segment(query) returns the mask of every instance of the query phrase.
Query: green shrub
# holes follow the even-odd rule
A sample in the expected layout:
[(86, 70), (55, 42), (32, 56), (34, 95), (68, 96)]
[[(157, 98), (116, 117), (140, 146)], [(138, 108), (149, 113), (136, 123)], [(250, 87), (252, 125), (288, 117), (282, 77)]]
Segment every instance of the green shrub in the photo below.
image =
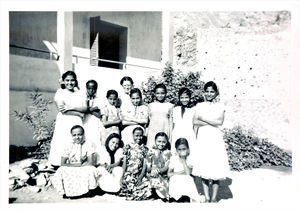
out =
[(203, 90), (204, 82), (200, 80), (200, 73), (198, 72), (195, 73), (191, 72), (185, 74), (178, 70), (176, 71), (172, 68), (170, 64), (166, 64), (164, 71), (162, 73), (161, 77), (155, 78), (152, 76), (147, 79), (147, 81), (142, 83), (142, 91), (144, 96), (144, 102), (147, 104), (153, 102), (155, 99), (154, 93), (153, 91), (156, 84), (163, 83), (167, 88), (167, 94), (166, 101), (171, 103), (176, 104), (178, 100), (178, 92), (181, 88), (186, 87), (190, 89), (193, 93), (191, 101), (194, 105), (198, 102), (203, 102)]
[(224, 129), (224, 138), (226, 145), (227, 152), (231, 169), (234, 170), (239, 171), (247, 169), (257, 168), (261, 166), (281, 166), (292, 167), (292, 155), (286, 152), (275, 145), (271, 143), (266, 139), (261, 139), (253, 135), (250, 131), (246, 131), (239, 127), (235, 127), (232, 129)]
[(15, 117), (15, 119), (24, 123), (27, 127), (33, 131), (33, 139), (38, 141), (35, 152), (33, 152), (27, 154), (36, 158), (47, 158), (50, 150), (50, 144), (53, 134), (55, 123), (56, 121), (48, 122), (48, 113), (50, 109), (49, 106), (54, 102), (47, 98), (46, 98), (40, 93), (38, 89), (29, 94), (30, 106), (26, 107), (24, 111), (19, 111), (17, 110), (13, 111), (11, 115)]

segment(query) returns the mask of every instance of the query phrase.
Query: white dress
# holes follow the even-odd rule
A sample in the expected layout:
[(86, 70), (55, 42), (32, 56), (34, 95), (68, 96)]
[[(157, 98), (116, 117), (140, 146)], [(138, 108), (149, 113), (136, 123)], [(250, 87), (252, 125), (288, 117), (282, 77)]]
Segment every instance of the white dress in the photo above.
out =
[(194, 156), (193, 155), (193, 151), (195, 151), (196, 136), (193, 129), (193, 120), (194, 112), (195, 112), (194, 108), (185, 108), (185, 112), (182, 118), (181, 112), (181, 108), (180, 106), (176, 106), (173, 110), (173, 119), (174, 127), (172, 133), (172, 142), (171, 149), (172, 153), (176, 153), (175, 147), (175, 143), (178, 138), (185, 138), (188, 140), (190, 151), (190, 155)]
[[(199, 201), (203, 200), (202, 199), (201, 195), (198, 193), (196, 185), (192, 176), (183, 174), (179, 175), (175, 175), (170, 177), (169, 184), (169, 195), (176, 200), (177, 200), (182, 196), (187, 196), (194, 200)], [(179, 172), (184, 170), (184, 168), (181, 162), (180, 161), (178, 156), (172, 156), (170, 160), (169, 169), (174, 169), (174, 172)], [(188, 167), (192, 168), (193, 166), (189, 158), (189, 156), (186, 161)]]
[[(229, 166), (226, 148), (225, 147), (225, 143), (223, 139), (223, 134), (219, 127), (215, 127), (210, 125), (199, 127), (197, 135), (197, 149), (195, 166), (194, 166), (192, 174), (206, 179), (212, 179), (214, 180), (225, 179), (229, 172)], [(208, 119), (216, 119), (221, 116), (224, 112), (224, 105), (221, 103), (204, 102), (196, 105), (195, 109), (195, 118), (200, 119), (201, 121), (201, 117)]]
[[(98, 175), (100, 176), (98, 181), (99, 187), (103, 190), (107, 192), (118, 192), (120, 189), (120, 181), (123, 175), (123, 170), (121, 166), (114, 167), (111, 173), (108, 172), (105, 167), (101, 166), (99, 166), (98, 168), (97, 166)], [(98, 164), (105, 164), (105, 163), (109, 165), (111, 164), (111, 159), (109, 154), (104, 146), (103, 145), (100, 149), (99, 154), (99, 158), (97, 159)], [(115, 162), (117, 162), (123, 158), (123, 150), (124, 149), (120, 148), (114, 153)]]
[[(92, 147), (94, 147), (94, 150), (97, 151), (103, 142), (102, 137), (103, 132), (105, 129), (101, 120), (97, 117), (91, 114), (85, 114), (84, 120), (83, 123), (85, 131), (85, 136), (86, 140), (92, 144)], [(95, 107), (97, 106), (100, 110), (103, 104), (98, 97), (93, 98), (95, 99), (89, 100), (89, 106), (91, 107)], [(85, 95), (85, 100), (87, 100), (86, 93)]]
[[(66, 146), (72, 143), (71, 128), (75, 125), (82, 125), (82, 119), (78, 116), (70, 115), (66, 115), (60, 112), (57, 115), (56, 120), (55, 127), (52, 140), (51, 141), (51, 145), (50, 152), (48, 160), (50, 164), (57, 166), (61, 166), (61, 158), (63, 153)], [(72, 92), (66, 89), (59, 89), (54, 96), (54, 100), (62, 102), (66, 105), (79, 107), (83, 105), (83, 101), (78, 91)]]

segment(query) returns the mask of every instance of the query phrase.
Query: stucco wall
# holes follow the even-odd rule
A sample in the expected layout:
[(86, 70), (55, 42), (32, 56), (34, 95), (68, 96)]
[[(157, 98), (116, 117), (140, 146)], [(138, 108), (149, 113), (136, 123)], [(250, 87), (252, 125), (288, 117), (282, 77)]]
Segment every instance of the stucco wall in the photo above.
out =
[(128, 28), (128, 31), (127, 56), (143, 59), (157, 61), (161, 61), (162, 37), (162, 12), (73, 12), (74, 32), (74, 40), (73, 38), (74, 47), (77, 47), (89, 49), (90, 45), (89, 37), (90, 27), (89, 18), (91, 17), (100, 16), (101, 20), (122, 26)]

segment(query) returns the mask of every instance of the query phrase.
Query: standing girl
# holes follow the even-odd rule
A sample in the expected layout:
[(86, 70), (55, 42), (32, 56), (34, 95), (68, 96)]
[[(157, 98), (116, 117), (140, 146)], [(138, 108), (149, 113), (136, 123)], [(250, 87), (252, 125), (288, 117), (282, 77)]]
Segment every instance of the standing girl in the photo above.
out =
[(155, 135), (160, 132), (162, 132), (166, 133), (169, 138), (171, 134), (172, 122), (172, 112), (173, 104), (169, 103), (170, 102), (165, 102), (167, 91), (166, 86), (163, 84), (157, 84), (154, 89), (154, 90), (156, 101), (148, 105), (149, 111), (149, 117), (150, 121), (148, 129), (147, 143), (147, 147), (150, 148), (155, 145)]
[(87, 142), (85, 142), (84, 135), (84, 131), (83, 127), (79, 125), (76, 125), (71, 128), (71, 132), (73, 140), (66, 148), (61, 158), (61, 167), (59, 167), (52, 180), (52, 183), (60, 195), (64, 195), (68, 197), (74, 197), (81, 196), (96, 188), (97, 186), (97, 182), (96, 178), (97, 174), (96, 169), (92, 164), (92, 157), (94, 152), (91, 145)]
[(168, 175), (167, 175), (169, 164), (171, 153), (169, 149), (170, 145), (168, 141), (168, 137), (165, 132), (161, 132), (156, 134), (155, 139), (155, 144), (152, 149), (148, 152), (147, 161), (147, 175), (150, 181), (151, 186), (159, 197), (163, 199), (169, 200), (168, 185)]
[(98, 151), (100, 146), (101, 146), (101, 134), (104, 129), (103, 124), (101, 121), (101, 111), (100, 113), (101, 104), (100, 99), (96, 96), (98, 86), (97, 82), (94, 80), (88, 80), (86, 84), (86, 95), (85, 95), (87, 106), (87, 110), (85, 114), (83, 123), (85, 130), (85, 137), (87, 141), (91, 143), (95, 150), (96, 151)]
[[(177, 106), (174, 107), (173, 112), (173, 127), (172, 136), (173, 140), (177, 140), (179, 138), (184, 138), (188, 140), (189, 140), (190, 151), (192, 156), (193, 156), (195, 148), (196, 137), (193, 128), (193, 122), (194, 110), (191, 106), (191, 91), (187, 88), (181, 88), (178, 93), (179, 99)], [(171, 149), (172, 153), (176, 152), (175, 146), (174, 142), (171, 147)]]
[(134, 88), (130, 91), (131, 105), (128, 107), (122, 107), (121, 111), (122, 121), (122, 125), (125, 127), (122, 132), (122, 141), (123, 139), (125, 145), (131, 143), (133, 140), (132, 134), (133, 129), (137, 126), (142, 126), (144, 129), (148, 121), (148, 107), (144, 105), (142, 105), (142, 96), (141, 92), (138, 88)]
[(147, 199), (152, 195), (151, 188), (149, 182), (145, 176), (146, 170), (146, 158), (148, 150), (146, 146), (143, 143), (144, 129), (141, 127), (136, 127), (133, 131), (133, 135), (134, 143), (126, 145), (124, 149), (123, 168), (124, 173), (122, 182), (122, 186), (120, 194), (122, 196), (126, 196), (126, 200), (143, 200)]
[[(121, 122), (120, 113), (120, 109), (116, 107), (116, 105), (118, 97), (118, 93), (114, 90), (108, 90), (107, 93), (106, 97), (108, 101), (108, 104), (104, 104), (106, 105), (101, 109), (102, 113), (102, 121), (105, 128), (105, 130), (102, 136), (103, 136), (103, 140), (106, 140), (109, 135), (113, 133), (121, 134), (120, 133), (119, 125), (120, 127), (122, 120)], [(104, 142), (103, 145), (105, 144)]]
[[(200, 177), (202, 177), (202, 181), (205, 197), (207, 202), (217, 202), (217, 195), (219, 187), (219, 180), (225, 179), (229, 171), (229, 167), (226, 149), (225, 144), (223, 140), (223, 135), (219, 127), (222, 126), (224, 119), (224, 114), (225, 112), (224, 107), (221, 103), (216, 101), (216, 98), (219, 94), (217, 86), (214, 82), (210, 81), (205, 84), (204, 89), (205, 98), (205, 102), (197, 104), (196, 108), (195, 106), (196, 112), (194, 118), (194, 123), (195, 129), (197, 136), (198, 151), (197, 156), (197, 165), (195, 165), (193, 171), (193, 175)], [(212, 180), (212, 196), (209, 195), (209, 180)]]
[(113, 133), (111, 134), (110, 134), (106, 140), (105, 145), (106, 146), (102, 147), (99, 153), (99, 165), (100, 165), (97, 169), (100, 175), (100, 177), (98, 181), (99, 183), (99, 187), (103, 190), (107, 192), (111, 192), (115, 193), (119, 191), (120, 189), (120, 182), (123, 175), (123, 170), (121, 166), (121, 162), (123, 157), (123, 143), (119, 134)]
[(182, 196), (187, 196), (191, 199), (197, 202), (204, 202), (204, 197), (199, 194), (195, 185), (193, 177), (191, 177), (191, 172), (193, 167), (188, 159), (189, 155), (189, 146), (188, 141), (184, 138), (180, 138), (175, 141), (175, 146), (177, 153), (176, 155), (171, 157), (168, 173), (169, 179), (170, 177), (169, 184), (169, 193), (171, 197), (178, 201)]
[(78, 93), (78, 84), (76, 74), (72, 71), (66, 71), (62, 76), (62, 81), (61, 88), (56, 93), (54, 97), (59, 113), (57, 114), (55, 127), (53, 137), (51, 143), (51, 147), (49, 156), (48, 160), (51, 165), (56, 166), (60, 166), (61, 162), (61, 157), (63, 153), (65, 146), (72, 143), (72, 137), (69, 131), (73, 125), (82, 125), (82, 119), (87, 109), (86, 103)]

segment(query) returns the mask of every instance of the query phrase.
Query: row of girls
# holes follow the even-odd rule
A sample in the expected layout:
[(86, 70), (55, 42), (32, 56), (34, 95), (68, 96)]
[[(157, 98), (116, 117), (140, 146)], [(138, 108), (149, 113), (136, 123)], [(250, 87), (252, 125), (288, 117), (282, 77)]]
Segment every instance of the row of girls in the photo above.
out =
[[(57, 170), (53, 178), (52, 183), (59, 193), (65, 197), (81, 197), (98, 189), (124, 197), (128, 200), (145, 200), (153, 198), (160, 198), (165, 201), (181, 201), (186, 195), (191, 201), (206, 202), (217, 202), (218, 198), (219, 181), (227, 177), (229, 169), (228, 160), (222, 134), (219, 128), (223, 123), (225, 110), (221, 103), (216, 100), (219, 93), (216, 84), (211, 81), (204, 85), (205, 101), (191, 108), (191, 91), (186, 88), (180, 89), (178, 94), (179, 98), (178, 105), (174, 105), (165, 101), (167, 92), (166, 87), (162, 84), (158, 84), (153, 91), (155, 95), (156, 101), (146, 106), (142, 102), (142, 92), (137, 88), (133, 88), (133, 80), (129, 77), (123, 77), (120, 83), (124, 90), (119, 93), (113, 89), (106, 92), (107, 103), (101, 102), (97, 96), (98, 83), (92, 79), (86, 83), (86, 91), (83, 95), (79, 90), (76, 74), (70, 70), (62, 75), (62, 85), (55, 95), (55, 99), (59, 112), (56, 119), (56, 123), (49, 156), (49, 163)], [(193, 177), (201, 177), (204, 195), (198, 192)]]

